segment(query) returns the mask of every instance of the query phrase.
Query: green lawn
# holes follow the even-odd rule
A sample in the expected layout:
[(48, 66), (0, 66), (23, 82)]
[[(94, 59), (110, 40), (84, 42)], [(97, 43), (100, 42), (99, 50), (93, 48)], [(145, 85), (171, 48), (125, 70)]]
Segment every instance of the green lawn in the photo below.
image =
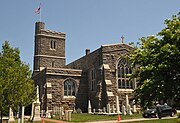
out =
[[(116, 115), (104, 115), (90, 114), (84, 113), (80, 114), (76, 113), (77, 114), (72, 114), (72, 121), (70, 122), (81, 122), (96, 121), (117, 120), (118, 118), (118, 116)], [(172, 118), (170, 119), (157, 119), (151, 120), (141, 121), (127, 122), (130, 123), (175, 123), (177, 122), (177, 118)], [(121, 120), (127, 119), (142, 118), (142, 114), (135, 114), (131, 115), (121, 115)], [(30, 123), (30, 122), (25, 120), (25, 123)], [(53, 123), (51, 122), (45, 121), (45, 123)], [(52, 118), (54, 119), (58, 119), (58, 115), (57, 117)], [(41, 121), (39, 122), (33, 122), (36, 123), (41, 123)], [(16, 121), (13, 123), (17, 123), (17, 118)]]
[[(106, 115), (102, 115), (92, 114), (83, 113), (81, 114), (72, 114), (72, 122), (80, 122), (93, 121), (108, 120), (117, 120), (117, 117), (119, 116), (115, 115), (108, 115), (110, 116)], [(121, 119), (127, 119), (138, 118), (142, 118), (142, 114), (134, 114), (132, 115), (128, 115), (122, 116), (121, 114)]]
[[(106, 115), (100, 114), (102, 115), (95, 114), (81, 113), (82, 114), (77, 113), (73, 113), (72, 116), (72, 121), (70, 122), (80, 122), (95, 121), (101, 121), (105, 120), (103, 121), (110, 120), (117, 120), (118, 118), (118, 116), (116, 115)], [(138, 118), (142, 118), (142, 114), (134, 114), (132, 115), (124, 115), (126, 116), (121, 115), (121, 119), (127, 119)], [(59, 117), (57, 116), (52, 119), (58, 119)]]

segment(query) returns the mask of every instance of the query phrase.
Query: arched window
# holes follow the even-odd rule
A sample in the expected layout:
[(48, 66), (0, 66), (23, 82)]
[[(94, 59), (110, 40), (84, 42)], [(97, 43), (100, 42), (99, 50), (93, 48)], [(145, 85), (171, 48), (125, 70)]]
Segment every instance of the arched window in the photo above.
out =
[(75, 84), (73, 80), (68, 79), (68, 81), (67, 79), (64, 83), (64, 96), (75, 96)]
[(118, 68), (117, 72), (119, 73), (117, 73), (118, 77), (117, 75), (118, 79), (118, 88), (121, 89), (133, 89), (133, 86), (131, 81), (129, 81), (129, 79), (127, 75), (132, 73), (132, 67), (130, 65), (131, 63), (126, 59), (124, 58), (120, 60), (117, 67)]

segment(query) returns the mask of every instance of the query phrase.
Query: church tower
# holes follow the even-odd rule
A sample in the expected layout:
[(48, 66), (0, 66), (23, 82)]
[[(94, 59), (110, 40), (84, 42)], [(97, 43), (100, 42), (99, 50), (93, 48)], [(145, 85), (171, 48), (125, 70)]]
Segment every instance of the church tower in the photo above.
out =
[(66, 59), (65, 56), (65, 33), (52, 31), (53, 30), (45, 30), (45, 26), (44, 22), (36, 22), (35, 29), (35, 33), (34, 58), (34, 63), (33, 74), (34, 74), (39, 71), (47, 67), (56, 68), (60, 68), (65, 66)]

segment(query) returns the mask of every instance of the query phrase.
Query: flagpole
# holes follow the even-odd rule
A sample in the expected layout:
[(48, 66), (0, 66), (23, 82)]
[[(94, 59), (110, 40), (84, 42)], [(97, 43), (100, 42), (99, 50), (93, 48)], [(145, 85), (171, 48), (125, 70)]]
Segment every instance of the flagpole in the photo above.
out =
[(42, 20), (42, 12), (41, 14), (42, 10), (41, 3), (40, 4), (40, 23)]
[(42, 15), (41, 11), (42, 13), (42, 6), (40, 9), (40, 15), (39, 13), (40, 17), (40, 22), (42, 21), (41, 18), (42, 19), (41, 15), (42, 17), (41, 13)]

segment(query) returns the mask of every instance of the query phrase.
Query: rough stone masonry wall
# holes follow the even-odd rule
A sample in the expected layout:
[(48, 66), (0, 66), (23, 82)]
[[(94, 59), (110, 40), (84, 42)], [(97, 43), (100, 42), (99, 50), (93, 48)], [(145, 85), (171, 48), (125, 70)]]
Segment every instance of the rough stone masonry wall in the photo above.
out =
[(107, 89), (102, 90), (105, 91), (113, 92), (114, 97), (111, 96), (107, 97), (108, 103), (113, 104), (115, 104), (115, 96), (119, 95), (120, 104), (124, 104), (125, 102), (125, 95), (128, 94), (131, 99), (133, 95), (131, 92), (119, 92), (118, 89), (118, 85), (116, 76), (117, 69), (116, 67), (119, 60), (120, 59), (123, 57), (128, 55), (130, 50), (134, 49), (133, 48), (126, 44), (121, 43), (113, 45), (108, 45), (102, 46), (103, 60), (103, 64), (108, 64), (110, 69), (110, 71), (106, 70), (104, 72), (105, 80), (111, 80), (112, 84), (111, 86), (104, 84), (107, 87), (102, 87)]
[[(87, 83), (87, 85), (86, 85), (88, 89), (86, 90), (88, 93), (88, 100), (86, 101), (91, 100), (91, 104), (92, 108), (97, 108), (95, 109), (99, 108), (99, 101), (98, 94), (101, 90), (101, 85), (100, 87), (102, 80), (101, 70), (102, 62), (101, 48), (100, 48), (96, 50), (91, 53), (90, 53), (83, 57), (71, 63), (66, 66), (67, 68), (71, 68), (82, 69), (84, 73), (85, 72), (87, 73), (88, 79), (81, 82), (83, 83)], [(90, 84), (89, 82), (90, 72), (93, 68), (96, 72), (96, 75), (95, 90), (93, 91), (90, 90)], [(78, 89), (81, 90), (81, 88)]]
[[(37, 54), (40, 55), (47, 55), (52, 56), (65, 57), (65, 39), (51, 37), (51, 36), (42, 35), (38, 35), (37, 40), (36, 40), (38, 44), (37, 44), (39, 48), (39, 49), (36, 50)], [(51, 49), (51, 41), (55, 41), (56, 43), (55, 49)]]
[[(84, 111), (86, 111), (87, 103), (87, 83), (85, 83), (87, 78), (81, 70), (65, 69), (58, 69), (56, 68), (52, 69), (48, 68), (46, 74), (46, 83), (47, 83), (52, 86), (51, 87), (47, 87), (47, 95), (52, 94), (52, 95), (47, 98), (47, 106), (49, 110), (52, 110), (55, 106), (59, 107), (60, 106), (64, 107), (66, 109), (70, 109), (72, 110), (75, 104), (76, 109), (77, 108), (79, 108), (83, 110)], [(64, 83), (67, 79), (71, 79), (75, 81), (77, 90), (76, 93), (76, 97), (72, 96), (71, 97), (67, 96), (64, 96)]]
[[(40, 38), (38, 37), (35, 42), (38, 44), (36, 44), (37, 46), (35, 50), (35, 57), (38, 57), (34, 60), (36, 60), (40, 59), (39, 67), (50, 67), (53, 65), (50, 63), (54, 62), (56, 64), (53, 66), (57, 68), (65, 66), (65, 39), (54, 38), (45, 36), (40, 36)], [(50, 47), (52, 39), (54, 41), (56, 41), (56, 47), (55, 49), (51, 49)], [(37, 60), (36, 63), (38, 63)]]
[[(65, 55), (65, 33), (57, 32), (49, 30), (45, 30), (45, 24), (42, 22), (38, 22), (36, 23), (35, 36), (35, 42), (34, 59), (34, 70), (38, 70), (40, 67), (54, 67), (58, 68), (66, 66), (65, 65), (66, 60)], [(55, 48), (51, 48), (51, 43), (52, 41), (55, 42)], [(53, 66), (52, 66), (52, 62), (55, 65)]]

